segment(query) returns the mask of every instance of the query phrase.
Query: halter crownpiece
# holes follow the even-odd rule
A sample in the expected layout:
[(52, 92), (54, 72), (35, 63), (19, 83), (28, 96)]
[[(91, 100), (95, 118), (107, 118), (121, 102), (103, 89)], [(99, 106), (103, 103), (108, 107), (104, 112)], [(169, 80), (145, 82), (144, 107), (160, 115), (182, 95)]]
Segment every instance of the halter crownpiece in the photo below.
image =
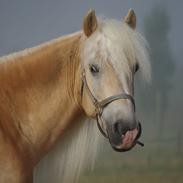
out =
[[(97, 124), (98, 128), (103, 135), (105, 137), (109, 139), (108, 136), (103, 130), (101, 126), (99, 121), (103, 121), (102, 115), (103, 111), (104, 108), (109, 104), (116, 100), (122, 99), (126, 99), (130, 100), (134, 107), (134, 112), (136, 109), (135, 105), (135, 101), (134, 99), (131, 95), (124, 93), (123, 93), (116, 95), (111, 96), (106, 98), (101, 101), (98, 101), (92, 93), (91, 90), (90, 90), (86, 80), (85, 72), (83, 70), (82, 74), (82, 78), (81, 93), (81, 98), (83, 94), (84, 85), (85, 86), (88, 93), (91, 99), (93, 104), (95, 107), (96, 116)], [(140, 137), (141, 133), (141, 125), (139, 121), (138, 123), (138, 128), (139, 132), (134, 143), (130, 148), (130, 149), (134, 146), (137, 144), (143, 146), (145, 145), (141, 142), (137, 140)], [(126, 150), (122, 150), (125, 151), (127, 151)]]

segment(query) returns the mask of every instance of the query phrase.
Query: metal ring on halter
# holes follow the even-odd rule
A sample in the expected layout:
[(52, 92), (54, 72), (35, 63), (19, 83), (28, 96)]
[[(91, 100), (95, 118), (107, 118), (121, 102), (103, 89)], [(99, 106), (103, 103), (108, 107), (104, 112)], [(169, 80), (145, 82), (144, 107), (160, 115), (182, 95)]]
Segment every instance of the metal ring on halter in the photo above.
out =
[[(101, 118), (103, 110), (107, 105), (116, 100), (122, 99), (126, 99), (130, 100), (133, 105), (134, 109), (135, 112), (136, 108), (135, 106), (135, 102), (134, 98), (130, 95), (125, 93), (117, 94), (119, 95), (114, 95), (104, 99), (105, 100), (99, 101), (94, 97), (94, 96), (89, 88), (89, 87), (86, 80), (85, 73), (84, 71), (82, 74), (81, 97), (82, 97), (83, 93), (84, 84), (90, 97), (95, 107), (96, 115), (97, 124), (98, 128), (103, 135), (105, 137), (109, 139), (110, 142), (110, 139), (108, 138), (108, 134), (106, 134), (103, 130), (99, 121), (99, 120), (102, 121), (102, 118)], [(141, 125), (139, 121), (138, 124), (138, 128), (139, 132), (136, 138), (136, 139), (133, 144), (129, 149), (125, 150), (121, 150), (115, 149), (117, 151), (126, 151), (130, 149), (136, 145), (137, 144), (143, 146), (145, 145), (141, 142), (137, 140), (140, 137), (141, 133)]]

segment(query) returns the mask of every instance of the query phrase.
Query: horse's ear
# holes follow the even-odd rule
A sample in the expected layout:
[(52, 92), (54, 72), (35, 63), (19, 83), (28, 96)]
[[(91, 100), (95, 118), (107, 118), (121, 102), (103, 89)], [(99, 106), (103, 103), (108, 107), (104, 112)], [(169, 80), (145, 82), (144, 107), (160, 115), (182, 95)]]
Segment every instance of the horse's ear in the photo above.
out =
[(97, 28), (97, 23), (98, 25), (97, 20), (95, 13), (95, 11), (93, 10), (89, 10), (87, 14), (84, 18), (83, 25), (83, 30), (86, 36), (89, 37)]
[(134, 10), (130, 9), (129, 10), (127, 14), (124, 19), (125, 22), (133, 29), (137, 28), (136, 27), (136, 16)]

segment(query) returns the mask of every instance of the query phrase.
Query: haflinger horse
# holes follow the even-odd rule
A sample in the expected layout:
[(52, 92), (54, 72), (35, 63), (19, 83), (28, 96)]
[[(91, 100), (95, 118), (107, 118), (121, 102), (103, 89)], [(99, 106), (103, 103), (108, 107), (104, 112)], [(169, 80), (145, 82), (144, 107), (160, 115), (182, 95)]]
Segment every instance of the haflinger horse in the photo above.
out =
[(16, 53), (5, 56), (0, 59), (0, 182), (6, 183), (57, 182), (71, 183), (77, 181), (80, 174), (84, 168), (88, 163), (93, 164), (96, 155), (100, 137), (99, 129), (109, 141), (113, 149), (120, 152), (129, 150), (137, 144), (141, 131), (141, 126), (137, 119), (135, 114), (134, 89), (134, 76), (139, 67), (146, 80), (150, 79), (150, 69), (149, 58), (147, 53), (148, 49), (145, 39), (135, 30), (136, 24), (136, 17), (134, 11), (130, 10), (125, 18), (121, 21), (106, 19), (101, 19), (96, 17), (94, 10), (90, 10), (84, 18), (82, 31), (56, 39), (42, 45)]

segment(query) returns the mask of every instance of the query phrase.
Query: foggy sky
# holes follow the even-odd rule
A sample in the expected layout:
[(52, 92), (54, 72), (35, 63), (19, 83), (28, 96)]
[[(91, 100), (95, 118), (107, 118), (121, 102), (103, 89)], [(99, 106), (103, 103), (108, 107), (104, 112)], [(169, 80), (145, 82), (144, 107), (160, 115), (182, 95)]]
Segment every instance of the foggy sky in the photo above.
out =
[(99, 15), (110, 18), (121, 19), (125, 16), (129, 8), (133, 8), (136, 13), (138, 21), (137, 29), (141, 32), (143, 31), (143, 21), (145, 16), (153, 8), (155, 4), (160, 3), (167, 8), (171, 22), (171, 30), (169, 36), (171, 42), (171, 46), (173, 50), (173, 54), (175, 61), (183, 66), (182, 62), (183, 52), (182, 40), (183, 26), (182, 21), (183, 15), (182, 11), (183, 5), (183, 1), (177, 0), (125, 0), (64, 0), (0, 0), (0, 55), (2, 55), (16, 51), (39, 44), (62, 35), (74, 32), (80, 30), (82, 26), (83, 17), (89, 8), (95, 9), (97, 15)]

